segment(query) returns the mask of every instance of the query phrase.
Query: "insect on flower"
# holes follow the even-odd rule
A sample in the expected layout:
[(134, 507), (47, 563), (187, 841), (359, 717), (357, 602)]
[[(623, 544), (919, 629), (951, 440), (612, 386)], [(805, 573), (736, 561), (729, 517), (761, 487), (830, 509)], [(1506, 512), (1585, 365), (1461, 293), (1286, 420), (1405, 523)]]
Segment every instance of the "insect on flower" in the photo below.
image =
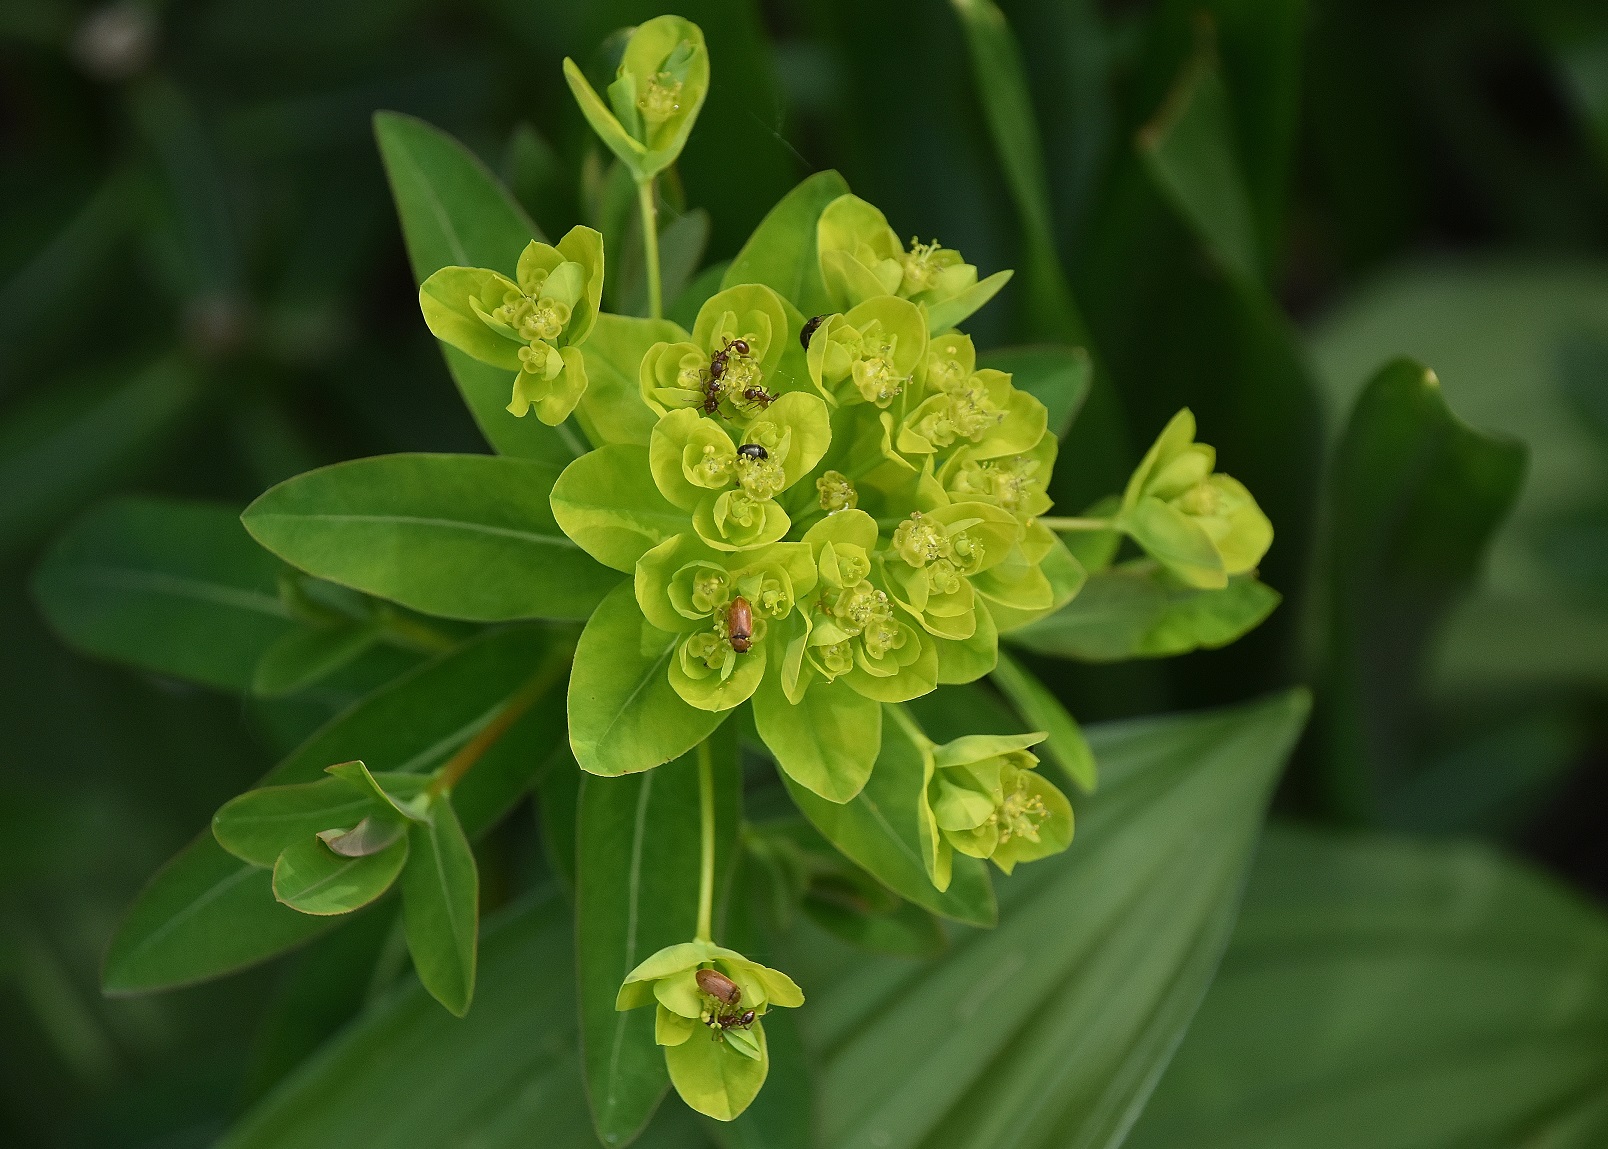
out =
[(737, 1005), (741, 998), (741, 988), (733, 981), (715, 969), (700, 969), (696, 972), (695, 979), (700, 989), (710, 996), (727, 1005)]
[(765, 460), (769, 457), (766, 448), (758, 444), (743, 444), (736, 449), (738, 455), (756, 462)]
[(732, 600), (727, 610), (727, 630), (728, 640), (736, 653), (746, 653), (751, 649), (752, 643), (753, 622), (751, 606), (745, 598), (738, 596)]
[(761, 386), (753, 386), (743, 389), (740, 398), (740, 404), (746, 410), (756, 409), (763, 410), (776, 400), (776, 396)]
[(717, 381), (723, 377), (729, 357), (734, 355), (739, 358), (747, 358), (750, 354), (750, 348), (746, 340), (728, 338), (723, 347), (712, 355), (709, 369), (711, 379)]
[(800, 341), (803, 347), (807, 351), (814, 333), (828, 316), (824, 315), (815, 315), (805, 322), (800, 333)]

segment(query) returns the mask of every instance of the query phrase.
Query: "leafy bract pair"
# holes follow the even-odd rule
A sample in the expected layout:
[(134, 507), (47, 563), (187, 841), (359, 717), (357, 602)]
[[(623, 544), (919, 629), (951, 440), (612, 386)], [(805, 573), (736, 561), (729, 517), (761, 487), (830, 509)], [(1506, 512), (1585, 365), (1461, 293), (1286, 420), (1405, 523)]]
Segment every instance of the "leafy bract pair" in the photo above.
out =
[(274, 897), (300, 913), (323, 916), (345, 915), (376, 901), (400, 879), (407, 940), (414, 964), (426, 988), (453, 1013), (463, 1016), (473, 995), (478, 906), (478, 877), (472, 853), (447, 793), (422, 774), (370, 772), (360, 760), (328, 766), (328, 777), (315, 782), (253, 789), (222, 806), (213, 819), (213, 836), (230, 854), (252, 865), (271, 869)]

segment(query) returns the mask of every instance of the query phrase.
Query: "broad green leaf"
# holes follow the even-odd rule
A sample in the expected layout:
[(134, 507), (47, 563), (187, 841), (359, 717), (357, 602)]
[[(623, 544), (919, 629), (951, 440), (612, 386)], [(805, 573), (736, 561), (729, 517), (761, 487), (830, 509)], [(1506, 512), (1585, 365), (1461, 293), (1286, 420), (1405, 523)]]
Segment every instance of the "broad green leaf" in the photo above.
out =
[(1514, 503), (1523, 480), (1526, 454), (1522, 444), (1481, 434), (1455, 419), (1434, 374), (1410, 360), (1398, 360), (1381, 370), (1359, 400), (1334, 461), (1326, 559), (1329, 569), (1327, 678), (1320, 724), (1327, 745), (1329, 797), (1348, 818), (1376, 818), (1385, 794), (1408, 778), (1422, 719), (1417, 688), (1422, 672), (1422, 651), (1450, 602), (1472, 585), (1489, 540)]
[(823, 1143), (843, 1147), (975, 1149), (984, 1146), (1085, 1149), (1119, 1143), (1185, 1029), (1226, 945), (1268, 796), (1307, 713), (1306, 694), (1296, 691), (1238, 708), (1132, 722), (1090, 730), (1091, 741), (1102, 764), (1102, 790), (1080, 807), (1078, 841), (1064, 855), (1022, 866), (1004, 885), (999, 927), (965, 934), (945, 959), (921, 965), (859, 955), (815, 971), (797, 959), (798, 974), (823, 986), (811, 998), (817, 1055), (825, 1059), (820, 1084)]
[(667, 501), (654, 482), (646, 446), (613, 444), (598, 448), (567, 466), (553, 486), (550, 499), (554, 518), (565, 533), (601, 564), (619, 571), (631, 572), (644, 553), (671, 537), (691, 531), (691, 515)]
[(899, 722), (884, 722), (881, 750), (869, 780), (850, 801), (841, 804), (819, 797), (783, 774), (791, 798), (808, 819), (842, 853), (898, 895), (941, 916), (976, 925), (992, 926), (998, 914), (987, 864), (971, 857), (955, 856), (951, 886), (941, 894), (933, 885), (923, 862), (918, 810), (926, 782), (921, 755)]
[[(468, 833), (475, 837), (496, 821), (523, 793), (563, 728), (563, 655), (545, 635), (529, 629), (507, 629), (478, 639), (404, 676), (331, 721), (259, 783), (265, 787), (318, 781), (326, 766), (361, 756), (380, 772), (423, 773), (435, 768), (496, 718), (511, 698), (547, 679), (547, 694), (484, 754), (452, 796)], [(295, 912), (273, 900), (270, 872), (228, 855), (206, 831), (155, 875), (128, 912), (109, 946), (101, 978), (109, 993), (137, 993), (176, 986), (232, 972), (291, 948), (329, 927), (329, 921)]]
[(648, 444), (656, 418), (641, 397), (638, 368), (645, 354), (657, 342), (675, 342), (686, 337), (684, 330), (672, 322), (600, 313), (590, 336), (581, 348), (588, 380), (576, 415), (594, 447), (614, 443)]
[(1547, 1146), (1553, 1149), (1588, 1149), (1608, 1141), (1608, 1049), (1599, 1037), (1608, 1021), (1608, 924), (1601, 912), (1549, 878), (1476, 845), (1430, 845), (1383, 837), (1333, 835), (1282, 827), (1270, 833), (1258, 857), (1232, 943), (1199, 1013), (1126, 1144), (1141, 1149), (1187, 1145), (1201, 1149), (1348, 1149), (1361, 1145), (1438, 1149), (1447, 1146)]
[(337, 827), (353, 827), (364, 818), (383, 809), (376, 797), (362, 792), (343, 779), (332, 777), (313, 782), (250, 790), (225, 804), (213, 817), (212, 835), (232, 856), (257, 866), (271, 868), (281, 852), (292, 842), (311, 839), (321, 831)]
[(569, 686), (570, 742), (578, 764), (589, 773), (610, 776), (647, 770), (682, 756), (716, 729), (728, 714), (700, 710), (683, 701), (669, 684), (668, 669), (680, 636), (657, 630), (644, 620), (630, 581), (614, 586), (590, 618), (578, 644)]
[[(606, 1146), (625, 1145), (648, 1123), (669, 1085), (663, 1049), (655, 1043), (655, 1010), (648, 1008), (618, 1012), (615, 1002), (624, 977), (645, 958), (667, 946), (690, 940), (696, 932), (701, 841), (697, 749), (655, 770), (613, 778), (583, 777), (577, 824), (576, 945), (583, 1062), (589, 1099), (599, 1140)], [(710, 738), (717, 786), (717, 890), (724, 896), (734, 861), (741, 789), (734, 734), (728, 724)]]
[(806, 318), (832, 310), (820, 275), (816, 223), (827, 204), (851, 190), (837, 171), (816, 172), (800, 183), (771, 209), (731, 263), (720, 283), (723, 289), (746, 283), (760, 283), (772, 288), (797, 307)]
[(210, 686), (242, 691), (250, 687), (262, 656), (300, 627), (280, 597), (277, 580), (282, 565), (252, 541), (232, 509), (211, 504), (121, 498), (82, 516), (54, 545), (34, 575), (34, 592), (46, 617), (66, 642), (90, 654)]
[(766, 674), (754, 698), (753, 711), (756, 728), (783, 772), (793, 781), (830, 802), (847, 802), (860, 792), (872, 772), (881, 740), (882, 716), (880, 704), (855, 692), (846, 681), (814, 682), (797, 705), (789, 701), (782, 689), (780, 672)]
[(193, 368), (176, 360), (163, 360), (123, 379), (115, 369), (104, 368), (93, 377), (52, 386), (9, 412), (0, 427), (0, 489), (7, 493), (0, 505), (0, 554), (12, 553), (31, 543), (56, 522), (86, 502), (156, 462), (200, 401), (204, 383)]
[(316, 836), (293, 842), (279, 855), (272, 872), (272, 889), (277, 900), (304, 914), (330, 916), (345, 914), (369, 904), (387, 891), (398, 877), (409, 854), (408, 838), (404, 835), (377, 853), (354, 857), (338, 854)]
[[(524, 248), (533, 239), (544, 239), (520, 206), (482, 162), (448, 134), (414, 117), (381, 111), (374, 117), (374, 130), (398, 212), (416, 283), (445, 266), (483, 267), (511, 275)], [(443, 346), (442, 350), (457, 386), (485, 437), (500, 454), (546, 460), (561, 466), (584, 449), (567, 427), (548, 427), (535, 418), (516, 418), (507, 411), (514, 373), (474, 361), (460, 351)]]
[(1608, 609), (1558, 594), (1558, 576), (1541, 546), (1556, 519), (1599, 501), (1608, 484), (1608, 451), (1569, 393), (1559, 368), (1569, 363), (1562, 355), (1579, 332), (1601, 332), (1608, 309), (1608, 264), (1593, 262), (1490, 257), (1411, 263), (1390, 270), (1314, 329), (1312, 344), (1332, 429), (1343, 430), (1352, 406), (1381, 364), (1404, 354), (1434, 369), (1455, 418), (1483, 433), (1514, 437), (1529, 449), (1525, 485), (1506, 524), (1491, 542), (1478, 591), (1452, 609), (1432, 657), (1429, 684), (1436, 694), (1493, 693), (1595, 684), (1608, 680)]
[(523, 618), (585, 619), (616, 580), (559, 530), (548, 501), (557, 470), (549, 463), (495, 456), (404, 454), (357, 460), (311, 471), (272, 488), (248, 507), (241, 519), (261, 544), (302, 570), (430, 614), (481, 622)]
[(1056, 613), (1008, 633), (1006, 640), (1036, 653), (1096, 662), (1162, 657), (1225, 646), (1260, 624), (1280, 602), (1280, 595), (1249, 575), (1231, 577), (1223, 590), (1207, 590), (1186, 586), (1153, 564), (1143, 561), (1112, 568), (1090, 576), (1078, 596)]
[(1090, 794), (1096, 789), (1098, 777), (1097, 765), (1084, 734), (1076, 721), (1042, 682), (1002, 650), (992, 677), (994, 683), (1011, 702), (1028, 726), (1044, 731), (1047, 736), (1036, 752), (1054, 761), (1081, 790)]
[(344, 1144), (384, 1145), (389, 1149), (436, 1149), (444, 1144), (471, 1143), (484, 1149), (510, 1149), (529, 1144), (535, 1128), (543, 1145), (559, 1149), (594, 1146), (576, 1051), (573, 965), (566, 907), (552, 893), (488, 925), (482, 952), (479, 994), (463, 1020), (448, 1015), (411, 977), (290, 1075), (236, 1124), (219, 1144), (225, 1149), (321, 1149)]
[(366, 625), (329, 625), (295, 630), (285, 635), (263, 652), (253, 672), (250, 692), (259, 697), (279, 697), (293, 693), (325, 678), (352, 662), (375, 645), (379, 636), (377, 629)]
[(1232, 109), (1218, 66), (1214, 36), (1204, 35), (1153, 120), (1142, 129), (1138, 140), (1139, 152), (1152, 179), (1201, 237), (1208, 251), (1228, 275), (1249, 290), (1260, 291), (1262, 262), (1254, 218), (1234, 147)]
[(1015, 387), (1036, 397), (1048, 410), (1048, 430), (1058, 438), (1063, 437), (1076, 419), (1088, 394), (1092, 372), (1092, 362), (1087, 351), (1080, 347), (1064, 347), (1049, 345), (1031, 345), (998, 349), (979, 355), (978, 367), (1010, 372)]
[(426, 820), (410, 827), (407, 863), (400, 877), (407, 942), (414, 968), (426, 989), (454, 1015), (464, 1017), (474, 996), (478, 931), (479, 883), (475, 858), (449, 797), (431, 803)]

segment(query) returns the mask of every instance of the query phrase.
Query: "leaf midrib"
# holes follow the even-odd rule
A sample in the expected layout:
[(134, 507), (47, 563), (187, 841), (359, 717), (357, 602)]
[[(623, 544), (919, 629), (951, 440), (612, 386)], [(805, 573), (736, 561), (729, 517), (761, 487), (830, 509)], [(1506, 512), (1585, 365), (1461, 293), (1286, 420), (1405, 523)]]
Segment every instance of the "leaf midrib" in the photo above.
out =
[(321, 512), (303, 514), (284, 512), (263, 512), (251, 516), (251, 521), (284, 520), (300, 523), (314, 522), (340, 524), (411, 526), (511, 538), (537, 545), (579, 550), (578, 546), (565, 535), (544, 533), (469, 521), (425, 516)]

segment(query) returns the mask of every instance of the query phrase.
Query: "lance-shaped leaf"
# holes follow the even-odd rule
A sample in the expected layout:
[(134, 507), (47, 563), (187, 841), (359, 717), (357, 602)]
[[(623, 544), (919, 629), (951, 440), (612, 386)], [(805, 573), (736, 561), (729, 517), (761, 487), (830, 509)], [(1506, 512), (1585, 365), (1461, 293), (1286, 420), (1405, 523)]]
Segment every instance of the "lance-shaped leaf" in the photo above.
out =
[(1094, 728), (1089, 732), (1103, 772), (1101, 792), (1080, 805), (1078, 842), (1063, 855), (1026, 865), (1005, 882), (999, 928), (963, 935), (947, 959), (915, 968), (856, 955), (852, 971), (798, 967), (800, 977), (825, 980), (813, 1003), (814, 1036), (825, 1059), (821, 1085), (823, 1143), (850, 1149), (980, 1149), (984, 1146), (1087, 1149), (1115, 1144), (1140, 1108), (1192, 1015), (1226, 945), (1268, 794), (1307, 714), (1306, 694), (1296, 691), (1243, 707)]
[(1400, 1149), (1437, 1149), (1451, 1145), (1529, 1145), (1584, 1149), (1608, 1142), (1608, 1052), (1600, 1037), (1608, 1017), (1608, 921), (1598, 909), (1546, 877), (1477, 845), (1430, 845), (1382, 837), (1336, 836), (1282, 827), (1270, 833), (1260, 852), (1232, 943), (1199, 1013), (1126, 1144), (1134, 1149), (1188, 1145), (1202, 1149), (1336, 1149), (1387, 1143)]
[(431, 802), (424, 820), (410, 826), (408, 858), (401, 875), (405, 932), (415, 971), (428, 991), (456, 1016), (463, 1017), (474, 995), (479, 917), (478, 871), (470, 845), (448, 796)]
[(647, 770), (681, 756), (714, 731), (729, 713), (700, 710), (685, 702), (670, 685), (668, 670), (681, 636), (658, 630), (644, 619), (630, 581), (616, 586), (592, 614), (577, 646), (569, 687), (570, 744), (581, 767), (590, 773), (608, 776)]
[[(528, 242), (545, 239), (507, 190), (476, 156), (448, 134), (411, 116), (382, 111), (375, 116), (374, 129), (400, 219), (416, 283), (422, 284), (433, 272), (448, 266), (488, 268), (511, 272)], [(475, 360), (443, 343), (442, 350), (454, 380), (485, 438), (501, 454), (549, 461), (559, 466), (585, 450), (578, 437), (566, 427), (549, 427), (536, 419), (512, 417), (506, 410), (512, 373)]]
[(548, 495), (559, 472), (548, 463), (494, 456), (403, 454), (362, 459), (321, 468), (277, 485), (250, 505), (241, 519), (257, 540), (290, 563), (326, 579), (438, 616), (480, 621), (526, 618), (585, 619), (617, 579), (564, 534), (553, 517)]
[[(562, 682), (567, 661), (544, 634), (528, 629), (510, 629), (485, 636), (413, 671), (335, 718), (260, 782), (265, 787), (316, 781), (329, 764), (361, 756), (382, 772), (423, 773), (435, 768), (505, 711), (510, 701), (546, 682), (546, 693), (488, 749), (452, 796), (470, 836), (482, 833), (522, 795), (563, 729)], [(152, 878), (126, 915), (108, 949), (102, 977), (108, 993), (136, 993), (175, 986), (225, 974), (277, 954), (324, 931), (330, 920), (297, 913), (274, 900), (269, 871), (232, 856), (206, 831)]]
[(1213, 649), (1232, 643), (1266, 619), (1282, 600), (1280, 594), (1248, 575), (1231, 577), (1224, 589), (1210, 590), (1187, 586), (1154, 564), (1143, 560), (1092, 574), (1076, 598), (1055, 613), (1008, 633), (1005, 640), (1036, 653), (1096, 662), (1173, 656), (1198, 649)]
[(332, 777), (315, 782), (250, 790), (227, 803), (213, 817), (213, 837), (232, 855), (255, 866), (271, 868), (282, 851), (293, 842), (302, 841), (335, 827), (353, 827), (382, 808), (374, 797), (340, 778)]
[[(603, 1145), (623, 1145), (634, 1139), (651, 1118), (669, 1085), (663, 1049), (655, 1043), (655, 1010), (619, 1011), (615, 1005), (622, 981), (643, 959), (667, 946), (688, 940), (696, 932), (701, 844), (697, 757), (697, 749), (655, 770), (616, 778), (584, 777), (577, 821), (576, 915), (576, 966), (578, 970), (583, 1063), (594, 1123)], [(723, 901), (734, 862), (741, 789), (734, 734), (729, 724), (711, 736), (710, 749), (716, 777), (717, 891)], [(717, 922), (725, 915), (717, 904)]]
[(730, 264), (721, 281), (722, 290), (746, 283), (761, 283), (777, 291), (807, 318), (833, 310), (820, 274), (817, 232), (817, 223), (825, 206), (851, 190), (836, 170), (813, 173), (793, 189), (769, 211)]
[(320, 836), (307, 837), (287, 847), (278, 857), (272, 873), (272, 886), (275, 898), (297, 911), (308, 915), (331, 916), (345, 914), (369, 904), (387, 891), (399, 875), (408, 856), (408, 839), (404, 834), (376, 853), (352, 856), (338, 852)]
[(282, 564), (252, 541), (232, 508), (213, 504), (120, 498), (84, 515), (56, 542), (34, 576), (34, 592), (48, 621), (69, 644), (90, 654), (205, 685), (243, 691), (251, 685), (259, 662), (277, 643), (303, 629), (280, 597), (277, 580)]
[(250, 688), (257, 697), (274, 698), (292, 694), (326, 678), (352, 663), (375, 645), (380, 639), (379, 628), (369, 624), (355, 623), (314, 626), (292, 631), (264, 651), (255, 668)]
[(851, 800), (841, 804), (821, 798), (783, 774), (790, 796), (812, 824), (846, 856), (903, 898), (945, 917), (975, 925), (993, 925), (998, 913), (986, 862), (971, 857), (955, 856), (950, 886), (942, 893), (934, 887), (924, 862), (920, 821), (921, 800), (926, 784), (922, 753), (900, 722), (884, 722), (881, 749), (868, 782)]

